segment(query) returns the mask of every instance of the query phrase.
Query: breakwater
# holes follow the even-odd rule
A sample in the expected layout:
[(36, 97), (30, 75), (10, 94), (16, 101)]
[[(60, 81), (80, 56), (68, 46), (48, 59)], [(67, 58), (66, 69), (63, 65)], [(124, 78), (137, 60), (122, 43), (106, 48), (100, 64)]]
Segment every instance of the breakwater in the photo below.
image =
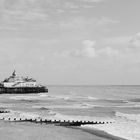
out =
[[(53, 124), (63, 126), (78, 126), (90, 124), (96, 125), (97, 124), (105, 124), (114, 123), (110, 121), (91, 121), (75, 120), (62, 120), (50, 119), (44, 118), (38, 117), (40, 118), (33, 118), (35, 119), (28, 117), (24, 118), (20, 117), (21, 118), (17, 117), (4, 117), (0, 118), (0, 120), (2, 120), (12, 122), (29, 122), (36, 123)], [(7, 114), (11, 112), (8, 110), (0, 110), (0, 114)]]
[(1, 120), (13, 122), (30, 122), (35, 123), (39, 123), (43, 124), (41, 123), (48, 124), (54, 124), (62, 126), (79, 126), (89, 124), (97, 125), (95, 124), (107, 124), (112, 123), (114, 122), (104, 121), (88, 121), (74, 120), (57, 120), (43, 119), (38, 119), (24, 118), (25, 119), (21, 118), (12, 118), (8, 117), (10, 118), (1, 118)]

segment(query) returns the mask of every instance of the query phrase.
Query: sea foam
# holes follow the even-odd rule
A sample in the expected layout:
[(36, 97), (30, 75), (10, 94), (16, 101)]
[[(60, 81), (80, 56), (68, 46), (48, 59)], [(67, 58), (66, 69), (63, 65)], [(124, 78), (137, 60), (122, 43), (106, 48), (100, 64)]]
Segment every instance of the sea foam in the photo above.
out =
[(114, 119), (114, 123), (108, 124), (92, 125), (84, 125), (80, 127), (87, 129), (90, 129), (94, 131), (94, 129), (101, 130), (106, 132), (112, 135), (116, 136), (130, 140), (140, 140), (140, 114), (127, 114), (119, 112), (116, 112), (116, 117)]
[(140, 140), (140, 123), (136, 124), (138, 123), (128, 122), (130, 123), (126, 122), (117, 122), (113, 124), (108, 124), (92, 125), (83, 125), (82, 128), (84, 128), (89, 129), (94, 131), (94, 129), (95, 129), (99, 130), (104, 131), (112, 135), (116, 136), (130, 140)]
[(116, 114), (114, 114), (118, 117), (126, 119), (132, 121), (140, 122), (140, 114), (127, 114), (119, 112), (116, 112)]

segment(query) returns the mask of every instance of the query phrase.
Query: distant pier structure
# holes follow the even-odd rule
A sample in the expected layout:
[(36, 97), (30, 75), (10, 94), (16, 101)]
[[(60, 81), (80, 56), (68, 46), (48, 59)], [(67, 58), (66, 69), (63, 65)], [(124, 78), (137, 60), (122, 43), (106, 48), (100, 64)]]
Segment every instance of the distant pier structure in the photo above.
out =
[(21, 77), (16, 75), (16, 71), (14, 69), (14, 71), (11, 76), (10, 76), (0, 83), (0, 94), (4, 93), (7, 94), (19, 94), (17, 93), (21, 94), (24, 93), (22, 94), (29, 93), (37, 93), (48, 92), (48, 90), (46, 86), (41, 85), (37, 84), (35, 79), (26, 77)]

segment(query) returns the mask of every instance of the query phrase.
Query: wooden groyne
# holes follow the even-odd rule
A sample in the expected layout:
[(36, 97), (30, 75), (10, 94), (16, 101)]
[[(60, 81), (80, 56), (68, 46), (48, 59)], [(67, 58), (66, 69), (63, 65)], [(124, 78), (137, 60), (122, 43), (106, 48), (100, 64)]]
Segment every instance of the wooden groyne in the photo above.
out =
[(6, 110), (0, 110), (0, 113), (10, 113), (10, 111)]
[[(33, 119), (34, 118), (25, 118), (13, 117), (15, 118), (11, 117), (2, 117), (4, 118), (0, 118), (0, 120), (2, 120), (12, 122), (27, 122), (38, 123), (43, 124), (41, 123), (48, 124), (53, 124), (63, 126), (78, 126), (90, 124), (94, 125), (101, 124), (107, 124), (112, 123), (114, 122), (108, 121), (91, 121), (75, 120), (64, 120), (48, 119), (47, 118), (45, 119), (41, 118), (41, 117)], [(10, 113), (10, 111), (8, 110), (0, 110), (0, 113)]]
[(78, 126), (90, 124), (96, 125), (99, 124), (107, 124), (112, 123), (114, 122), (104, 121), (86, 121), (72, 120), (56, 120), (42, 119), (35, 119), (23, 118), (25, 119), (21, 118), (2, 118), (2, 120), (13, 122), (30, 122), (35, 123), (39, 123), (43, 124), (41, 123), (48, 124), (54, 124), (62, 126)]

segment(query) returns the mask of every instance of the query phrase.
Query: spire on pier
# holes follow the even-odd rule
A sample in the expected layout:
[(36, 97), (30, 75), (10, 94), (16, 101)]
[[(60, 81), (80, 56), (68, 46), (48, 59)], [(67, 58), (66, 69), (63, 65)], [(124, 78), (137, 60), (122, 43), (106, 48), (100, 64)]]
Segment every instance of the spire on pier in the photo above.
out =
[(16, 71), (14, 69), (14, 73), (13, 71), (12, 75), (14, 78), (16, 75)]

